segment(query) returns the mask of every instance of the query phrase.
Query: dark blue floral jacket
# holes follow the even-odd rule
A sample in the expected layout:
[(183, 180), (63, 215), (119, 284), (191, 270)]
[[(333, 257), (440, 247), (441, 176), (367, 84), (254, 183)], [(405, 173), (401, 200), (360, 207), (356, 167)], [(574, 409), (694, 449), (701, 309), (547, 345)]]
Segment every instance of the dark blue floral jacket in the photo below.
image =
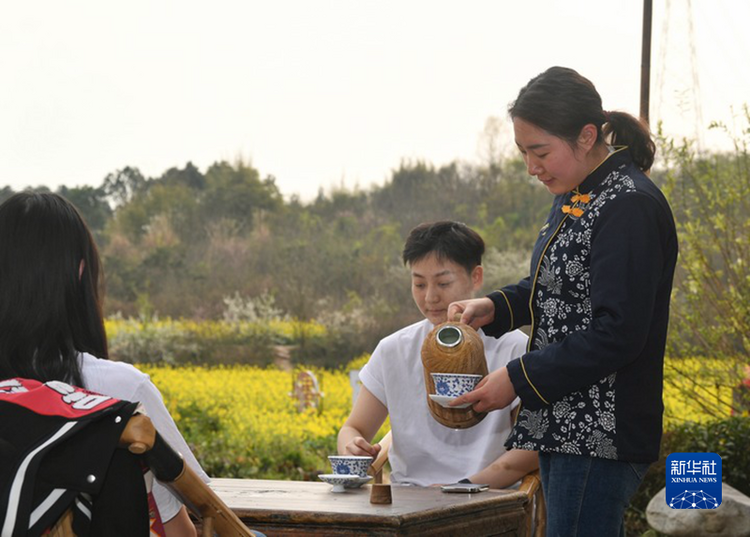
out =
[(483, 328), (484, 332), (497, 337), (514, 328), (531, 324), (528, 353), (508, 364), (510, 378), (523, 406), (506, 445), (510, 448), (566, 453), (636, 462), (657, 461), (662, 429), (662, 396), (663, 360), (667, 331), (670, 296), (678, 248), (674, 222), (669, 205), (659, 189), (634, 165), (626, 148), (619, 148), (591, 173), (575, 191), (556, 197), (533, 250), (530, 277), (489, 295), (495, 305), (495, 320)]

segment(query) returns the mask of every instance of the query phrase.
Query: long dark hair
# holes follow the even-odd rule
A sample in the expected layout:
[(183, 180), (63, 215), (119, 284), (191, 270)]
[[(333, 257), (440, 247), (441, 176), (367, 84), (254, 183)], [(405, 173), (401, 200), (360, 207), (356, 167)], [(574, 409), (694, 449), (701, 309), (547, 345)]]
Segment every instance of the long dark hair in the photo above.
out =
[(627, 145), (633, 161), (643, 171), (649, 170), (653, 164), (655, 152), (655, 145), (647, 125), (637, 118), (628, 113), (619, 111), (605, 112), (602, 106), (602, 100), (593, 83), (572, 69), (555, 66), (531, 79), (526, 86), (521, 89), (516, 100), (509, 107), (510, 118), (519, 118), (565, 140), (574, 148), (582, 128), (589, 123), (596, 126), (598, 136), (597, 140), (603, 142), (607, 137), (611, 145)]
[(48, 193), (21, 192), (14, 195), (0, 205), (0, 379), (18, 376), (42, 381), (60, 380), (83, 386), (78, 357), (79, 352), (88, 352), (101, 358), (108, 358), (107, 345), (101, 306), (102, 287), (100, 279), (100, 261), (97, 249), (88, 227), (74, 206), (59, 195)]

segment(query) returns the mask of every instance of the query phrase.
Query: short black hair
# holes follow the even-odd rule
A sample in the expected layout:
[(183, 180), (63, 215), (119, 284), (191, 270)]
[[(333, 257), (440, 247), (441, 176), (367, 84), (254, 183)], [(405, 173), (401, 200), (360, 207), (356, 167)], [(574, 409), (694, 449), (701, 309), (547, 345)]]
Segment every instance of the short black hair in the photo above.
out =
[(405, 265), (410, 265), (434, 253), (440, 261), (447, 259), (462, 266), (470, 273), (476, 266), (481, 265), (482, 259), (485, 249), (485, 243), (478, 233), (462, 223), (453, 221), (439, 221), (428, 223), (422, 223), (411, 230), (405, 242), (403, 253), (403, 261)]

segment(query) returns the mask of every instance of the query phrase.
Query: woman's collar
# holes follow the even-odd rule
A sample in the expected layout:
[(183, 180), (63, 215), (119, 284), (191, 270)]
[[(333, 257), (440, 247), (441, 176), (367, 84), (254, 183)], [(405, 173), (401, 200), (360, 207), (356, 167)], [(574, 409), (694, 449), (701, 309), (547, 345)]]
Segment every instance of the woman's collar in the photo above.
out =
[(570, 194), (581, 193), (589, 193), (611, 172), (613, 168), (622, 162), (622, 157), (627, 154), (628, 146), (608, 146), (608, 154), (600, 163), (595, 166), (583, 182)]

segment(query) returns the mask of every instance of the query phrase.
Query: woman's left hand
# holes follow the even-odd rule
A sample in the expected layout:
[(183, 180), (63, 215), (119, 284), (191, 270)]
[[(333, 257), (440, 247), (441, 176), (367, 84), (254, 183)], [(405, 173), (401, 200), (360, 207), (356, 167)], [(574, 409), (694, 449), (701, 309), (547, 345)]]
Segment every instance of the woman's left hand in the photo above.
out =
[(473, 404), (473, 410), (477, 412), (483, 412), (505, 408), (512, 403), (517, 396), (508, 374), (507, 368), (505, 367), (492, 372), (481, 380), (473, 391), (459, 397), (450, 403), (450, 407), (468, 403)]

